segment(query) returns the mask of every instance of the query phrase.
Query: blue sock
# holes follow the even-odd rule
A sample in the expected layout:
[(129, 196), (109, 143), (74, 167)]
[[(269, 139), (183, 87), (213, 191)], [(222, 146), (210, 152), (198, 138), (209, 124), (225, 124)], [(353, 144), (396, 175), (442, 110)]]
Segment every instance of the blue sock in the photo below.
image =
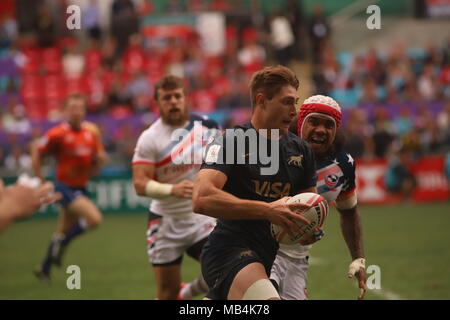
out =
[(83, 220), (79, 220), (65, 235), (64, 239), (61, 242), (61, 246), (64, 247), (68, 245), (74, 238), (83, 233), (87, 228), (86, 229), (86, 224)]
[(52, 238), (48, 247), (46, 255), (42, 263), (42, 270), (45, 274), (49, 274), (51, 269), (52, 263), (52, 255), (55, 245), (60, 245), (62, 249), (67, 246), (75, 237), (83, 233), (86, 229), (86, 224), (84, 220), (79, 220), (64, 236), (56, 235)]
[(53, 245), (53, 241), (51, 241), (47, 250), (47, 252), (42, 263), (42, 270), (45, 274), (49, 274), (50, 273), (51, 265), (51, 254)]
[(52, 263), (52, 256), (53, 248), (56, 242), (61, 241), (61, 236), (54, 235), (56, 236), (53, 236), (49, 244), (46, 254), (42, 263), (42, 270), (45, 274), (49, 274), (50, 272), (51, 267)]

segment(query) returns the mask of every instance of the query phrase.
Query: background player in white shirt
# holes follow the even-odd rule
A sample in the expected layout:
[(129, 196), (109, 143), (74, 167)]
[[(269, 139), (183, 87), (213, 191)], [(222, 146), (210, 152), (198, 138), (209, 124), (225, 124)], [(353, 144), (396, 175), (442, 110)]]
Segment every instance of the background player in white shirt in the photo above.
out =
[[(192, 210), (192, 195), (194, 178), (201, 164), (203, 147), (207, 143), (208, 135), (214, 135), (217, 128), (215, 122), (188, 113), (183, 84), (183, 79), (169, 75), (161, 79), (155, 86), (154, 98), (159, 109), (161, 117), (139, 136), (132, 162), (133, 166), (133, 181), (135, 189), (138, 195), (152, 198), (150, 209), (147, 237), (149, 259), (152, 264), (157, 285), (157, 299), (176, 299), (180, 290), (181, 276), (181, 264), (184, 251), (198, 261), (204, 243), (215, 224), (215, 219), (201, 215), (194, 214)], [(208, 287), (201, 277), (189, 285), (193, 296), (206, 291)]]
[[(360, 216), (357, 207), (357, 201), (355, 181), (355, 164), (351, 155), (342, 150), (341, 141), (336, 138), (342, 115), (340, 106), (331, 97), (317, 95), (306, 99), (300, 108), (294, 130), (302, 138), (308, 142), (315, 154), (317, 173), (317, 192), (327, 199), (330, 204), (335, 201), (336, 207), (340, 214), (342, 232), (353, 261), (349, 267), (348, 276), (357, 278), (360, 290), (358, 299), (362, 299), (366, 290), (365, 264)], [(308, 256), (311, 245), (306, 246), (296, 245), (281, 245), (271, 271), (271, 279), (277, 283), (281, 298), (288, 300), (302, 300), (307, 299), (307, 284)]]

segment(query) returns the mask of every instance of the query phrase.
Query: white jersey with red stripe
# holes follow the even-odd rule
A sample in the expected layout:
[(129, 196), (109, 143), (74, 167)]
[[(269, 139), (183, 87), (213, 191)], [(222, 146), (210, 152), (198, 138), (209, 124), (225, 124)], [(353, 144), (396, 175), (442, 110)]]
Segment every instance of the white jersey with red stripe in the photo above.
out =
[[(316, 162), (317, 184), (316, 183), (317, 192), (325, 198), (330, 205), (334, 201), (339, 197), (344, 197), (348, 194), (354, 193), (356, 188), (355, 181), (355, 163), (350, 154), (344, 151), (340, 151), (335, 154), (324, 159), (319, 160)], [(280, 244), (280, 251), (293, 258), (303, 258), (307, 256), (312, 245), (305, 246), (297, 245), (288, 245)]]
[[(132, 162), (133, 165), (138, 164), (153, 164), (155, 168), (154, 180), (163, 183), (176, 184), (184, 180), (188, 180), (193, 182), (202, 162), (203, 151), (207, 143), (213, 138), (210, 137), (219, 133), (217, 123), (209, 119), (195, 115), (191, 115), (185, 126), (181, 128), (176, 128), (166, 124), (160, 118), (141, 134), (137, 142)], [(192, 209), (192, 200), (173, 196), (169, 196), (162, 199), (153, 199), (150, 205), (150, 210), (158, 215), (184, 218), (193, 214)]]

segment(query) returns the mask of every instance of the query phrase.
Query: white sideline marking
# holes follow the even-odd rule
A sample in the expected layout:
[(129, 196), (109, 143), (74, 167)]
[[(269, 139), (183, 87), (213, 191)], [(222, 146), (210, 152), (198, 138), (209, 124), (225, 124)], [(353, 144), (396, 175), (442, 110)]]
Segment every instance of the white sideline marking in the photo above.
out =
[[(365, 293), (369, 292), (383, 298), (387, 300), (408, 300), (396, 293), (389, 290), (383, 289), (368, 289)], [(355, 288), (359, 288), (357, 283), (355, 281), (354, 287), (355, 285)]]
[(309, 264), (312, 265), (322, 265), (327, 264), (325, 260), (326, 259), (315, 257), (310, 257), (309, 260)]
[(374, 289), (372, 290), (367, 290), (370, 292), (374, 294), (382, 297), (388, 300), (406, 300), (406, 299), (395, 293), (391, 291), (383, 289)]

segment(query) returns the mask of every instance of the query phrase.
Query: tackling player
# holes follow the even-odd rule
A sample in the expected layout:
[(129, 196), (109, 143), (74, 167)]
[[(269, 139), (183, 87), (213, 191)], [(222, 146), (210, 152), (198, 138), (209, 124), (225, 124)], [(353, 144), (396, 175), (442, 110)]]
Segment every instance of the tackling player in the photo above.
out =
[(32, 148), (32, 162), (35, 175), (42, 180), (44, 179), (41, 169), (42, 160), (45, 155), (55, 156), (57, 164), (55, 190), (62, 194), (62, 198), (59, 202), (61, 205), (56, 232), (51, 240), (41, 266), (35, 271), (35, 275), (42, 281), (47, 282), (50, 278), (50, 274), (52, 263), (60, 267), (63, 251), (73, 239), (86, 231), (97, 227), (102, 221), (101, 213), (91, 200), (87, 197), (86, 186), (89, 178), (98, 172), (101, 166), (106, 162), (107, 158), (101, 139), (99, 130), (95, 124), (85, 121), (86, 107), (86, 98), (80, 94), (71, 94), (64, 100), (64, 114), (67, 120), (48, 131)]
[[(193, 202), (195, 212), (218, 218), (218, 222), (203, 250), (202, 273), (210, 289), (205, 299), (231, 300), (248, 299), (260, 300), (279, 299), (279, 295), (268, 277), (279, 246), (270, 232), (270, 222), (282, 226), (287, 232), (298, 231), (298, 227), (291, 219), (307, 222), (305, 218), (292, 211), (305, 208), (303, 204), (286, 204), (287, 198), (301, 192), (315, 192), (316, 179), (313, 152), (306, 143), (288, 131), (290, 123), (296, 114), (298, 80), (291, 70), (282, 66), (264, 68), (253, 75), (250, 86), (253, 111), (251, 122), (235, 128), (208, 146), (204, 163), (195, 180)], [(262, 174), (262, 169), (274, 164), (262, 160), (262, 156), (266, 151), (279, 165), (275, 173)], [(259, 137), (256, 142), (247, 140), (237, 146), (238, 132)], [(276, 147), (263, 151), (262, 143), (267, 142), (272, 146), (273, 140), (277, 142)], [(238, 152), (241, 145), (245, 145), (244, 149)], [(237, 159), (246, 159), (243, 163)], [(254, 156), (257, 161), (250, 161)]]
[[(299, 111), (294, 131), (310, 145), (315, 154), (317, 170), (317, 191), (331, 204), (334, 200), (340, 215), (342, 232), (353, 261), (349, 267), (348, 276), (357, 278), (360, 290), (358, 299), (363, 299), (366, 288), (365, 264), (360, 216), (357, 207), (357, 202), (355, 182), (355, 163), (351, 155), (344, 151), (339, 136), (336, 138), (342, 115), (340, 106), (331, 97), (316, 95), (305, 100)], [(271, 277), (278, 285), (281, 298), (288, 300), (302, 300), (307, 299), (307, 271), (309, 266), (308, 259), (309, 250), (311, 246), (289, 245), (281, 244), (271, 272)]]
[[(153, 198), (150, 208), (147, 234), (148, 254), (150, 262), (153, 266), (154, 273), (157, 284), (157, 299), (161, 300), (172, 299), (177, 299), (181, 282), (181, 265), (184, 252), (199, 261), (200, 255), (203, 246), (209, 234), (215, 226), (215, 219), (194, 214), (192, 210), (192, 194), (194, 178), (201, 164), (202, 152), (209, 134), (214, 134), (218, 128), (215, 122), (193, 115), (189, 115), (185, 97), (185, 93), (182, 79), (175, 76), (166, 76), (156, 83), (155, 88), (154, 98), (159, 109), (161, 117), (139, 136), (132, 163), (133, 167), (133, 182), (137, 195)], [(208, 291), (202, 276), (183, 290), (190, 289), (190, 295), (194, 296)], [(176, 129), (183, 129), (179, 135)]]

